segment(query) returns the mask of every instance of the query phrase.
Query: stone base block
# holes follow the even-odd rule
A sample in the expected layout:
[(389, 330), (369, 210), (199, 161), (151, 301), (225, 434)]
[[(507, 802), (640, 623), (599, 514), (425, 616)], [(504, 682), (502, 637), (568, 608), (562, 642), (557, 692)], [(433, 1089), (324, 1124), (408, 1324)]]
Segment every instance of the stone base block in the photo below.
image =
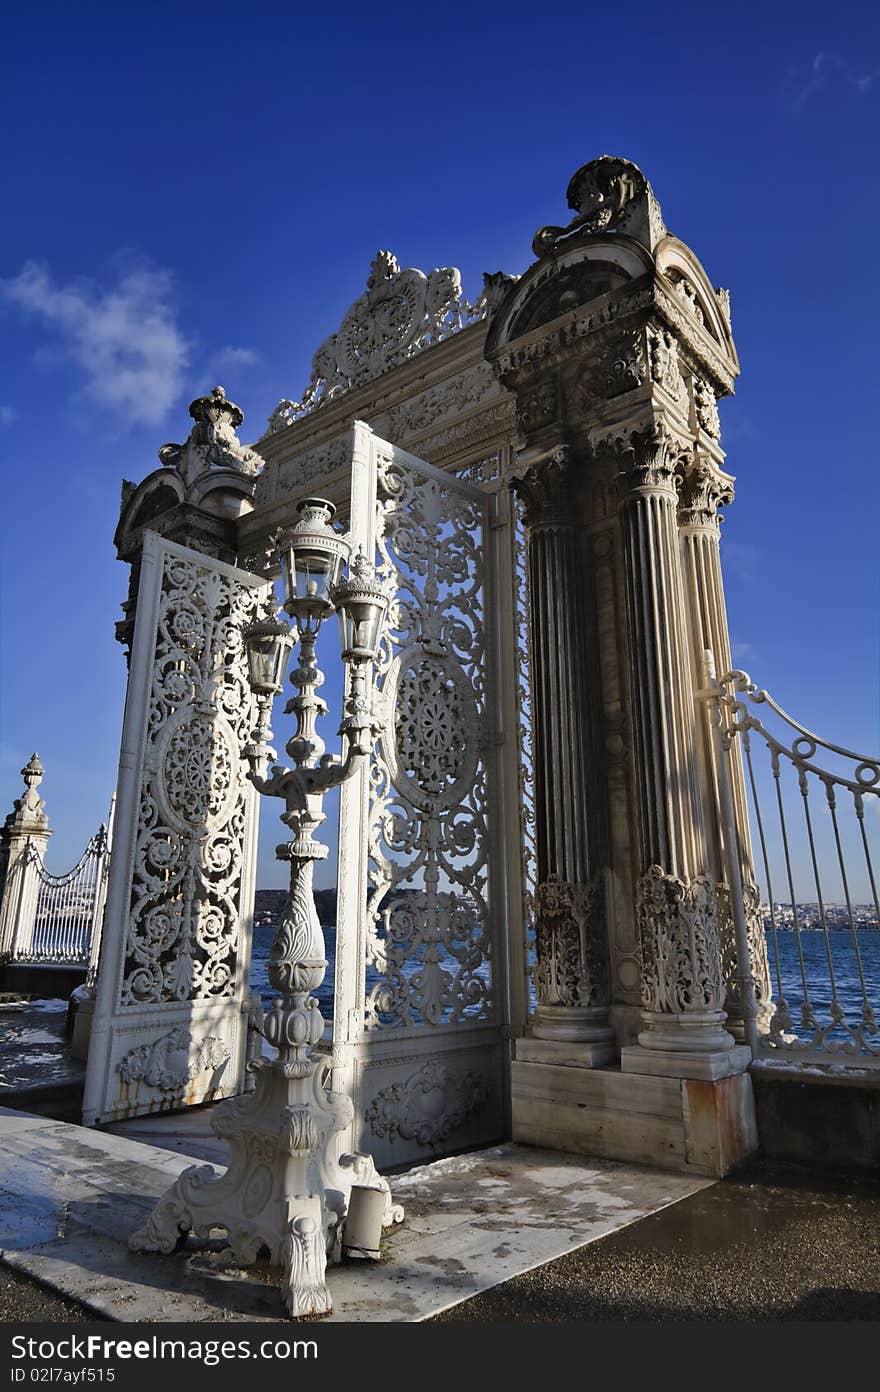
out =
[(93, 996), (80, 999), (73, 1017), (73, 1028), (70, 1049), (71, 1056), (76, 1060), (86, 1061), (88, 1057), (92, 1025), (95, 1008), (95, 1000)]
[(751, 1077), (745, 1072), (715, 1081), (628, 1073), (612, 1068), (586, 1068), (526, 1061), (516, 1057), (512, 1064), (512, 1125), (514, 1141), (600, 1158), (610, 1158), (719, 1178), (758, 1148)]
[(596, 1068), (616, 1060), (617, 1048), (614, 1039), (598, 1043), (566, 1042), (529, 1037), (517, 1039), (514, 1046), (514, 1055), (516, 1059), (528, 1062), (559, 1064), (585, 1068)]
[(726, 1050), (704, 1054), (684, 1051), (654, 1051), (635, 1044), (621, 1050), (621, 1071), (625, 1073), (714, 1081), (743, 1073), (749, 1068), (752, 1056), (750, 1048), (744, 1045), (736, 1045)]

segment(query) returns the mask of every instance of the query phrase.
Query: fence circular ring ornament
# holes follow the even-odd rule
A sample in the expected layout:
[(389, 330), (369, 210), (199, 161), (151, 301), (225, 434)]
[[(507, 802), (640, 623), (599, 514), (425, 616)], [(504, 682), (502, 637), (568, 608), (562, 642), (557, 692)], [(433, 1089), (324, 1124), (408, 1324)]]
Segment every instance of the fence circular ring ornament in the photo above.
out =
[(868, 761), (864, 761), (858, 765), (855, 771), (855, 778), (862, 788), (867, 789), (873, 788), (880, 780), (880, 764)]
[(817, 745), (815, 740), (806, 736), (801, 736), (796, 739), (792, 745), (791, 752), (796, 759), (811, 759), (816, 755), (817, 749)]

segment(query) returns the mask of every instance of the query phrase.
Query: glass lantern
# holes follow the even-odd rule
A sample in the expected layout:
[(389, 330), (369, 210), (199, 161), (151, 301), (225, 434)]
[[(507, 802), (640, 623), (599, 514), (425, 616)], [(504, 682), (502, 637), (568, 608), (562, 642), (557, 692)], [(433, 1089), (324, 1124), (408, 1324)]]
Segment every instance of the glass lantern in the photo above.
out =
[(246, 626), (244, 630), (248, 664), (249, 683), (255, 694), (262, 696), (273, 696), (282, 690), (289, 655), (296, 640), (295, 630), (281, 618), (268, 616)]
[(369, 662), (375, 659), (379, 645), (382, 622), (389, 603), (387, 588), (376, 576), (374, 567), (362, 552), (358, 552), (351, 563), (348, 576), (332, 588), (331, 597), (339, 613), (343, 661), (349, 662)]
[(331, 592), (337, 584), (350, 550), (348, 542), (328, 524), (336, 511), (334, 505), (326, 500), (315, 498), (302, 500), (297, 508), (301, 517), (294, 527), (282, 533), (277, 540), (285, 594), (284, 608), (297, 618), (301, 630), (308, 626), (314, 634), (321, 622), (334, 608)]

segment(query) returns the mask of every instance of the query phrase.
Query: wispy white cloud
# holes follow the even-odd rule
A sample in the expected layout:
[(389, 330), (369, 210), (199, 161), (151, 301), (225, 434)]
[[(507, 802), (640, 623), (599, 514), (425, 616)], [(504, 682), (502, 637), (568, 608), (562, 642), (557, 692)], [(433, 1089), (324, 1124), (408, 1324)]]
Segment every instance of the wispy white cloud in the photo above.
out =
[(10, 406), (6, 404), (0, 404), (0, 426), (6, 427), (12, 424), (17, 417), (17, 412)]
[(761, 432), (749, 416), (739, 416), (732, 412), (723, 418), (723, 438), (725, 445), (734, 442), (749, 443), (761, 438)]
[(819, 51), (810, 63), (794, 70), (789, 76), (786, 93), (787, 103), (792, 114), (801, 114), (812, 100), (824, 94), (848, 91), (864, 97), (880, 80), (880, 67), (870, 72), (860, 73), (838, 53)]
[(752, 544), (735, 541), (722, 538), (722, 558), (727, 572), (734, 578), (747, 585), (755, 584), (760, 580), (762, 567), (762, 556), (760, 550)]
[(214, 353), (210, 360), (209, 371), (216, 371), (233, 370), (254, 366), (260, 359), (259, 355), (255, 350), (245, 347), (226, 346)]
[(60, 284), (53, 280), (48, 267), (30, 261), (16, 276), (0, 281), (0, 298), (53, 331), (62, 357), (74, 363), (85, 376), (84, 391), (98, 406), (131, 423), (151, 425), (161, 422), (180, 394), (191, 347), (177, 325), (172, 301), (172, 278), (168, 272), (147, 264), (131, 264), (121, 265), (114, 284), (105, 287), (86, 280)]
[(731, 658), (734, 666), (741, 667), (752, 665), (756, 662), (760, 662), (760, 654), (752, 644), (746, 641), (739, 641), (731, 638)]

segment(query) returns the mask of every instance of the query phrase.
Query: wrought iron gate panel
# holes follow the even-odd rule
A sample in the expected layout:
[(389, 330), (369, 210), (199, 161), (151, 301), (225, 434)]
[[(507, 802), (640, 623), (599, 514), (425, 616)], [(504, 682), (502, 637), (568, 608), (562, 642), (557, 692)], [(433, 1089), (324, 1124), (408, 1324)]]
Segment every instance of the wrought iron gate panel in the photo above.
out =
[[(343, 1011), (335, 1035), (336, 1062), (356, 1101), (355, 1144), (386, 1166), (492, 1141), (504, 1134), (507, 1099), (506, 905), (500, 805), (500, 706), (497, 696), (497, 639), (493, 519), (495, 501), (489, 493), (373, 438), (376, 515), (372, 536), (381, 572), (395, 581), (396, 593), (376, 667), (376, 715), (382, 728), (362, 799), (366, 828), (360, 860), (344, 842), (341, 847), (347, 874), (359, 863), (362, 877), (357, 1000), (347, 1030)], [(336, 951), (353, 951), (344, 932)]]
[(370, 1029), (442, 1026), (494, 1018), (488, 874), (487, 663), (485, 635), (483, 543), (488, 524), (488, 497), (447, 476), (434, 478), (391, 456), (378, 457), (380, 570), (396, 580), (397, 594), (377, 665), (378, 713), (383, 729), (371, 770), (366, 1025)]
[(242, 1081), (256, 841), (256, 800), (241, 753), (256, 723), (241, 630), (257, 613), (267, 588), (264, 580), (147, 533), (145, 537), (120, 764), (116, 847), (112, 861), (96, 1008), (87, 1071), (84, 1118), (89, 1123), (174, 1108), (236, 1093)]

